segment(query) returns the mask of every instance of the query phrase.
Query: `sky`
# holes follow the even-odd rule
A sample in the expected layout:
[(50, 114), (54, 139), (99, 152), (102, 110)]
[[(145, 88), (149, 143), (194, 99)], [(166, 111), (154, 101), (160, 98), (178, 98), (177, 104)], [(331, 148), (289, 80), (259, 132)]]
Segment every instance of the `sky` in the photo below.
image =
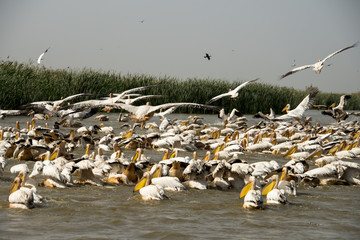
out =
[[(0, 60), (9, 59), (27, 63), (35, 63), (40, 54), (50, 47), (43, 60), (41, 65), (55, 69), (68, 67), (79, 70), (85, 68), (127, 74), (145, 74), (157, 77), (174, 77), (180, 80), (191, 78), (204, 78), (232, 81), (246, 81), (260, 77), (259, 82), (305, 90), (310, 85), (318, 87), (321, 92), (350, 93), (360, 92), (360, 44), (329, 59), (326, 63), (332, 65), (324, 68), (320, 75), (316, 76), (311, 69), (304, 70), (280, 80), (280, 76), (292, 69), (292, 65), (300, 66), (314, 63), (339, 49), (349, 46), (360, 40), (360, 1), (336, 0), (303, 0), (299, 1), (275, 0), (255, 0), (251, 1), (231, 0), (224, 1), (206, 0), (184, 0), (180, 1), (164, 0), (108, 0), (104, 1), (84, 0), (41, 1), (37, 0), (0, 0)], [(206, 52), (212, 56), (210, 61), (204, 58)]]

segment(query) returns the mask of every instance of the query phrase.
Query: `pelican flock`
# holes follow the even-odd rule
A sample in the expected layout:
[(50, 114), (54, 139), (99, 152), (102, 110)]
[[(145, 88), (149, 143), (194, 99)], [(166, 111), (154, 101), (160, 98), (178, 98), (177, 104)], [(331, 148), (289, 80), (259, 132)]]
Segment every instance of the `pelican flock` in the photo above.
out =
[[(254, 116), (264, 118), (258, 123), (249, 127), (245, 118), (236, 108), (226, 115), (224, 108), (210, 104), (224, 97), (237, 98), (239, 90), (259, 79), (254, 79), (243, 83), (229, 92), (211, 98), (206, 104), (186, 102), (178, 103), (169, 103), (153, 106), (149, 103), (142, 105), (133, 105), (137, 100), (164, 97), (160, 95), (143, 95), (138, 93), (147, 89), (162, 87), (158, 85), (144, 86), (126, 90), (121, 93), (111, 93), (108, 97), (79, 101), (79, 97), (93, 97), (89, 94), (81, 93), (55, 101), (34, 102), (21, 106), (21, 110), (1, 110), (1, 115), (28, 115), (32, 117), (23, 129), (17, 121), (14, 127), (0, 127), (0, 178), (6, 172), (14, 177), (8, 194), (9, 207), (26, 209), (35, 208), (46, 203), (38, 192), (38, 188), (49, 187), (55, 189), (81, 186), (87, 184), (97, 187), (124, 185), (133, 185), (131, 194), (144, 200), (161, 200), (176, 198), (176, 193), (169, 198), (167, 192), (191, 191), (213, 189), (236, 192), (234, 200), (243, 201), (243, 208), (265, 209), (268, 204), (287, 204), (300, 191), (298, 187), (302, 185), (318, 186), (335, 184), (352, 185), (360, 185), (360, 164), (352, 161), (360, 156), (360, 126), (358, 121), (346, 122), (343, 114), (350, 115), (344, 109), (350, 96), (343, 95), (338, 106), (323, 112), (336, 118), (336, 123), (327, 125), (314, 124), (304, 113), (312, 106), (319, 90), (315, 87), (309, 88), (309, 93), (292, 111), (289, 104), (283, 109), (287, 114), (276, 116), (271, 107), (269, 116), (260, 112)], [(220, 124), (211, 123), (198, 116), (191, 116), (186, 120), (170, 119), (167, 115), (181, 107), (200, 108), (218, 113)], [(120, 130), (114, 130), (114, 126), (105, 126), (109, 119), (106, 114), (95, 116), (94, 120), (102, 123), (90, 126), (83, 122), (97, 113), (100, 108), (107, 113), (114, 109), (121, 111), (116, 124), (122, 124)], [(325, 61), (339, 53), (356, 46), (356, 43), (348, 47), (336, 51), (317, 63), (296, 68), (283, 75), (282, 78), (311, 67), (319, 74)], [(263, 156), (273, 156), (272, 160), (254, 161), (246, 157), (252, 154)], [(160, 153), (163, 157), (148, 157), (147, 151)], [(45, 126), (36, 125), (37, 119), (45, 120)], [(8, 165), (9, 161), (20, 161), (9, 169)], [(279, 164), (275, 159), (285, 160), (286, 164)], [(156, 116), (160, 118), (160, 124), (153, 120)], [(53, 126), (49, 126), (49, 120), (55, 119)], [(38, 59), (38, 64), (48, 49)]]

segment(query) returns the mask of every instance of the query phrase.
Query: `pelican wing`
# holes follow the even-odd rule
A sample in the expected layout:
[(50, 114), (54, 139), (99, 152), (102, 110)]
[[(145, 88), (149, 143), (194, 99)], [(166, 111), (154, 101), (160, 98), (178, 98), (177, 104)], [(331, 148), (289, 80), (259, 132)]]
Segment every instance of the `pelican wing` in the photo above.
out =
[(280, 80), (281, 79), (282, 79), (299, 71), (307, 69), (311, 67), (313, 67), (313, 63), (312, 65), (306, 65), (295, 68), (281, 76)]
[(38, 57), (37, 62), (39, 64), (40, 64), (42, 59), (45, 54), (46, 52), (47, 54), (47, 50), (48, 51), (50, 47), (48, 48)]
[(157, 111), (161, 109), (165, 109), (173, 107), (186, 107), (201, 108), (210, 110), (214, 110), (219, 111), (220, 107), (216, 106), (207, 105), (195, 103), (168, 103), (164, 104), (156, 106), (152, 106), (150, 111), (148, 113)]
[(160, 98), (165, 96), (162, 95), (143, 95), (145, 96), (140, 96), (133, 99), (118, 99), (121, 101), (126, 103), (127, 101), (131, 102), (129, 103), (132, 104), (137, 101), (146, 99), (151, 98)]
[(322, 60), (322, 62), (324, 62), (328, 59), (339, 53), (340, 53), (346, 50), (351, 48), (356, 47), (358, 42), (357, 42), (352, 45), (336, 51), (336, 52), (333, 53), (329, 55)]
[(232, 91), (236, 92), (243, 88), (249, 84), (258, 80), (260, 78), (255, 78), (257, 79), (250, 80), (245, 82), (241, 84)]
[(207, 102), (207, 104), (209, 104), (222, 98), (226, 96), (230, 96), (231, 95), (229, 91), (228, 93), (224, 93), (214, 97)]
[(288, 115), (294, 117), (302, 117), (305, 111), (311, 106), (314, 101), (315, 97), (316, 96), (318, 92), (318, 88), (312, 88), (309, 95), (306, 96), (298, 106), (294, 109), (288, 112)]
[(45, 53), (42, 53), (37, 60), (37, 63), (40, 64), (43, 56), (44, 56)]
[(56, 106), (60, 105), (65, 102), (68, 101), (81, 97), (86, 96), (91, 96), (94, 94), (80, 93), (78, 94), (72, 95), (67, 97), (63, 99), (58, 100), (53, 102), (53, 105)]
[(131, 89), (129, 89), (121, 93), (120, 96), (122, 97), (129, 93), (140, 91), (141, 91), (152, 88), (158, 87), (161, 84), (154, 84), (156, 85), (151, 85), (147, 86), (139, 87)]

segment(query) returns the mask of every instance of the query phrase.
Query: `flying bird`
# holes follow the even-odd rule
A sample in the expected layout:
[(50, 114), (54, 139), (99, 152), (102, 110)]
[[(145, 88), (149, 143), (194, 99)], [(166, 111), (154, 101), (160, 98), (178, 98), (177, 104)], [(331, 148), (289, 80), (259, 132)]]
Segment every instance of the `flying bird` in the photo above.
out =
[(258, 80), (260, 78), (256, 78), (258, 79), (251, 80), (243, 83), (234, 89), (233, 90), (229, 89), (229, 92), (221, 94), (212, 98), (212, 99), (207, 102), (207, 104), (211, 103), (220, 99), (226, 96), (229, 96), (234, 99), (238, 97), (238, 91), (249, 84)]
[(204, 57), (205, 59), (206, 57), (209, 61), (211, 58), (211, 54), (210, 56), (207, 52)]
[(37, 61), (38, 64), (40, 64), (43, 59), (43, 57), (45, 54), (46, 53), (47, 53), (50, 48), (50, 47), (46, 49), (39, 57)]
[(346, 50), (351, 48), (356, 47), (358, 42), (357, 42), (352, 45), (339, 50), (329, 55), (323, 59), (321, 60), (317, 60), (319, 61), (313, 64), (307, 65), (306, 65), (295, 68), (281, 76), (280, 80), (286, 77), (299, 71), (311, 68), (314, 70), (316, 75), (321, 73), (321, 71), (324, 66), (325, 61), (337, 54), (342, 52)]

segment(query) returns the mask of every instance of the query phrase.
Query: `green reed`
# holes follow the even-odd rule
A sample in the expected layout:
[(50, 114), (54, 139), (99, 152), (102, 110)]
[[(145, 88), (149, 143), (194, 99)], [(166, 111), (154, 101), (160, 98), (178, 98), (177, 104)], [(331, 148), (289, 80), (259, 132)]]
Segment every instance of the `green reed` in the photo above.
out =
[[(86, 68), (81, 70), (65, 69), (51, 69), (35, 65), (31, 63), (26, 64), (13, 61), (0, 61), (0, 109), (16, 109), (21, 105), (36, 101), (55, 100), (78, 93), (90, 93), (95, 95), (91, 98), (98, 98), (107, 96), (111, 93), (119, 93), (128, 89), (141, 86), (160, 84), (159, 87), (146, 90), (141, 94), (154, 94), (163, 95), (163, 98), (151, 99), (150, 102), (155, 105), (171, 102), (182, 102), (205, 103), (213, 97), (236, 87), (243, 82), (228, 82), (223, 80), (190, 78), (185, 80), (181, 80), (167, 76), (157, 77), (141, 74), (123, 74), (114, 72), (96, 71)], [(239, 99), (233, 100), (228, 97), (216, 101), (212, 105), (223, 106), (227, 112), (236, 107), (241, 113), (255, 113), (259, 111), (267, 113), (271, 107), (278, 115), (282, 108), (289, 102), (293, 109), (309, 92), (286, 87), (282, 87), (256, 82), (239, 91)], [(323, 104), (328, 106), (334, 103), (338, 104), (341, 93), (325, 93), (319, 92), (314, 104)], [(356, 93), (349, 101), (345, 109), (360, 110), (360, 94)], [(199, 109), (181, 108), (177, 112), (198, 113), (210, 112)], [(144, 100), (136, 104), (145, 104)]]

